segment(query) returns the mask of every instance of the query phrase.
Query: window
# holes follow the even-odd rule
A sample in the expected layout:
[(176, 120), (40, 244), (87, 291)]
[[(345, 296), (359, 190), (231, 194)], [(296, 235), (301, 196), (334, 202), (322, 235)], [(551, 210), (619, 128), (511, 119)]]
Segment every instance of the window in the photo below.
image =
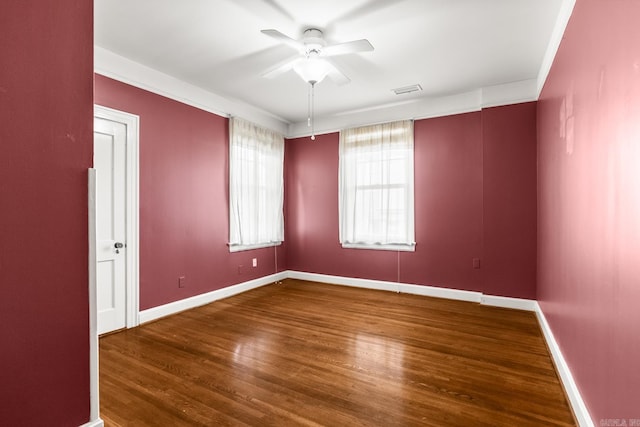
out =
[(414, 222), (414, 134), (412, 121), (402, 121), (392, 123), (349, 129), (340, 132), (339, 153), (339, 201), (340, 241), (343, 247), (413, 251), (415, 247)]
[(230, 236), (229, 246), (231, 252), (276, 245), (283, 241), (284, 231), (283, 204), (284, 194), (283, 171), (284, 149), (284, 137), (270, 130), (263, 129), (247, 121), (234, 117), (230, 121), (229, 168), (229, 196)]

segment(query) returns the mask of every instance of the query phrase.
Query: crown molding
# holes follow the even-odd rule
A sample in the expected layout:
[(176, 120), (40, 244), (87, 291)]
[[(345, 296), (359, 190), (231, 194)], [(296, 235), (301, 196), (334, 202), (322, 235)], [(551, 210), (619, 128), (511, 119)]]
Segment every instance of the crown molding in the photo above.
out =
[(269, 113), (248, 104), (235, 100), (229, 99), (143, 65), (98, 46), (94, 46), (94, 71), (99, 74), (151, 92), (215, 114), (224, 117), (238, 116), (287, 136), (288, 122)]
[[(288, 138), (310, 136), (310, 131), (306, 122), (292, 123), (242, 102), (226, 98), (116, 54), (99, 46), (95, 46), (95, 56), (94, 69), (96, 73), (224, 117), (238, 116), (283, 134)], [(345, 128), (406, 119), (422, 119), (476, 111), (486, 107), (532, 101), (536, 99), (535, 89), (536, 79), (482, 88), (462, 93), (438, 97), (419, 98), (341, 113), (330, 116), (316, 118), (316, 134), (331, 133)]]
[(540, 96), (552, 66), (574, 8), (576, 0), (564, 0), (562, 4), (550, 39), (538, 74), (537, 84), (536, 99)]
[[(350, 111), (326, 117), (317, 117), (314, 126), (316, 135), (337, 132), (342, 129), (391, 121), (412, 119), (416, 120), (479, 111), (484, 108), (528, 102), (537, 100), (537, 79), (530, 79), (486, 87), (462, 93), (438, 97), (429, 97), (415, 98), (406, 102), (387, 104), (374, 107)], [(311, 135), (306, 122), (289, 124), (288, 134), (290, 138), (305, 137)]]

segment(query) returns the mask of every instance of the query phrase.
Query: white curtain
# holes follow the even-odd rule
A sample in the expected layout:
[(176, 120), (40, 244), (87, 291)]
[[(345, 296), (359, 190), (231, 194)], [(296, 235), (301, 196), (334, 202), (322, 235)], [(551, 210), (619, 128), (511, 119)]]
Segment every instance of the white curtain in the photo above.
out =
[(375, 249), (414, 250), (415, 243), (414, 222), (414, 139), (413, 122), (408, 120), (384, 124), (348, 129), (340, 132), (339, 151), (339, 225), (340, 241), (344, 247), (359, 247)]
[(283, 200), (284, 196), (283, 167), (284, 155), (284, 137), (273, 131), (261, 128), (247, 121), (237, 118), (230, 118), (229, 170), (230, 198), (229, 204), (230, 224), (230, 250), (234, 251), (278, 244), (284, 240)]

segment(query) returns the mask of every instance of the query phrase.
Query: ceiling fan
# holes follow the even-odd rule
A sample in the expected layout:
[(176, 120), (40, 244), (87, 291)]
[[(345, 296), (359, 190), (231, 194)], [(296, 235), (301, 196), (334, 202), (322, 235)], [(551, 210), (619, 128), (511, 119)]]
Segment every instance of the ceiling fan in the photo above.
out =
[(298, 50), (298, 54), (264, 72), (262, 77), (273, 78), (292, 69), (309, 85), (308, 100), (308, 125), (311, 129), (311, 139), (315, 141), (314, 118), (314, 95), (315, 85), (321, 81), (327, 76), (337, 84), (342, 85), (350, 82), (349, 78), (337, 68), (328, 58), (335, 56), (353, 53), (370, 51), (374, 49), (370, 42), (364, 39), (334, 44), (327, 44), (320, 29), (309, 28), (304, 31), (302, 40), (295, 40), (276, 30), (272, 29), (262, 30), (262, 33), (274, 38)]
[(309, 28), (304, 31), (303, 36), (300, 40), (296, 40), (274, 29), (266, 29), (261, 32), (299, 51), (297, 55), (278, 64), (264, 72), (262, 76), (268, 78), (272, 78), (293, 69), (305, 82), (315, 85), (328, 76), (335, 84), (342, 85), (350, 82), (349, 78), (337, 68), (328, 58), (335, 56), (361, 52), (372, 51), (374, 48), (368, 40), (363, 39), (329, 45), (325, 40), (321, 30), (314, 28)]

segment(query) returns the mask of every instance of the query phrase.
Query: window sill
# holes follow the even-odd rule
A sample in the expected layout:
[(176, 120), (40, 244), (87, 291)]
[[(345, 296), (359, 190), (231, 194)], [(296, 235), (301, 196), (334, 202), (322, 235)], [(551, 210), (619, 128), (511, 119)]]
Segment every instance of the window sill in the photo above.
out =
[(375, 244), (353, 243), (342, 243), (342, 248), (356, 249), (379, 250), (395, 251), (410, 252), (415, 252), (415, 243), (410, 245), (400, 244)]
[(252, 245), (234, 245), (228, 244), (229, 248), (229, 252), (233, 253), (234, 252), (246, 251), (251, 250), (259, 249), (263, 248), (272, 247), (278, 246), (282, 244), (282, 242), (267, 242), (269, 243), (264, 243)]

